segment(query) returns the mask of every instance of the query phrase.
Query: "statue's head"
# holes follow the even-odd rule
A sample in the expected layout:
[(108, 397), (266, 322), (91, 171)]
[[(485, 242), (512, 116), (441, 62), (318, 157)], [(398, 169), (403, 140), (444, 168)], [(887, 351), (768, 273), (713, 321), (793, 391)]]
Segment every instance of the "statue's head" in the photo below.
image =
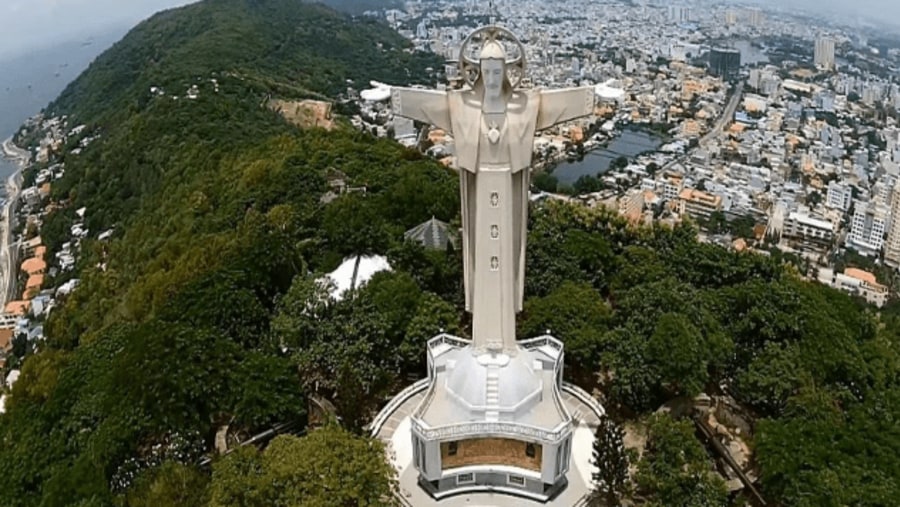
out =
[(525, 49), (521, 42), (507, 29), (499, 26), (487, 26), (475, 30), (463, 43), (460, 49), (459, 70), (471, 92), (482, 99), (482, 112), (493, 114), (505, 113), (508, 102), (524, 75), (525, 69)]
[(496, 41), (492, 40), (485, 44), (481, 51), (479, 59), (480, 63), (480, 72), (486, 92), (492, 95), (498, 95), (502, 92), (506, 79), (506, 54), (504, 49), (501, 44)]

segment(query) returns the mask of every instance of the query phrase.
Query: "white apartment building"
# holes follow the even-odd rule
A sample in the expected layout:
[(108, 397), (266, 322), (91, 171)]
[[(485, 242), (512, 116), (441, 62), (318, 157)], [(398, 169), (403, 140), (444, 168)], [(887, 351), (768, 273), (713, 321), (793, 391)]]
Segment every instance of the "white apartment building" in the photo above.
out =
[(848, 185), (843, 184), (833, 180), (828, 185), (826, 197), (826, 206), (835, 209), (839, 209), (845, 211), (849, 209), (852, 199), (852, 188)]
[(835, 42), (833, 39), (826, 37), (820, 37), (816, 39), (814, 54), (814, 62), (817, 67), (823, 68), (829, 70), (833, 70), (835, 63)]
[(873, 203), (857, 202), (854, 214), (851, 221), (850, 233), (847, 237), (847, 245), (857, 250), (862, 254), (869, 256), (877, 256), (883, 246), (885, 233), (889, 224), (888, 216), (889, 210), (885, 207)]
[(900, 267), (900, 183), (896, 183), (893, 189), (891, 201), (891, 219), (887, 237), (887, 241), (884, 247), (884, 260), (887, 265), (894, 267)]
[(682, 175), (674, 173), (666, 173), (663, 178), (663, 198), (668, 201), (678, 199), (684, 184), (684, 179)]
[(831, 268), (820, 268), (818, 275), (819, 282), (839, 290), (860, 296), (868, 302), (880, 308), (886, 303), (889, 295), (889, 291), (887, 287), (877, 282), (873, 274), (856, 268), (846, 268), (843, 273), (835, 273)]
[(797, 241), (805, 245), (810, 246), (816, 245), (823, 246), (829, 246), (834, 239), (835, 227), (833, 223), (829, 221), (811, 217), (809, 215), (797, 212), (791, 212), (788, 217), (784, 222), (784, 226), (782, 232), (782, 237), (788, 239)]

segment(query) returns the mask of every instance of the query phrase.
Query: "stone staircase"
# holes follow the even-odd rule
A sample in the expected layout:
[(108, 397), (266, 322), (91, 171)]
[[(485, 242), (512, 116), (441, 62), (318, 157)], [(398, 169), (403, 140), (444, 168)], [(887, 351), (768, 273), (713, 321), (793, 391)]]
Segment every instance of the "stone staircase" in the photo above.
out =
[(491, 407), (499, 407), (499, 367), (494, 365), (488, 367), (486, 378), (485, 395), (485, 403), (487, 407), (489, 407), (485, 414), (486, 420), (491, 421), (499, 421), (499, 411), (495, 409), (493, 411)]

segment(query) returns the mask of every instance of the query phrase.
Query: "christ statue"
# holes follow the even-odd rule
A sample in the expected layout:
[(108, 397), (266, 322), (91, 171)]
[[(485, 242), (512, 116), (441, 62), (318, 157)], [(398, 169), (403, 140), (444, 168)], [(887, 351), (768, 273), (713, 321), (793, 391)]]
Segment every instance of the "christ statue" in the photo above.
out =
[[(393, 87), (391, 93), (393, 114), (435, 126), (451, 134), (456, 144), (456, 167), (459, 171), (462, 207), (465, 300), (467, 311), (471, 312), (473, 345), (478, 354), (489, 353), (516, 354), (515, 314), (522, 310), (523, 301), (528, 199), (533, 146), (536, 131), (592, 114), (594, 105), (594, 87), (579, 87), (554, 90), (526, 89), (517, 87), (525, 71), (524, 47), (507, 29), (490, 25), (474, 32), (463, 45), (460, 56), (460, 69), (468, 82), (461, 89), (446, 91)], [(519, 54), (509, 60), (503, 39), (513, 43)], [(477, 59), (471, 58), (472, 44), (480, 38), (481, 44)]]

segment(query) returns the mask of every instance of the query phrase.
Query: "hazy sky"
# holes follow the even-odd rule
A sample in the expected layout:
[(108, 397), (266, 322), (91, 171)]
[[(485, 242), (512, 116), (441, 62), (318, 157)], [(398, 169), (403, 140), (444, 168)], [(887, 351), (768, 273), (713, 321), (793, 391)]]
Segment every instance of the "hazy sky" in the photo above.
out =
[(852, 25), (858, 21), (872, 20), (893, 25), (900, 23), (900, 1), (896, 0), (742, 0), (731, 0), (735, 3), (750, 5), (754, 4), (767, 5), (785, 5), (797, 7), (812, 13), (819, 12), (833, 14), (840, 14), (845, 22)]
[(0, 57), (10, 57), (27, 50), (91, 35), (102, 30), (112, 28), (129, 27), (157, 11), (167, 8), (191, 3), (193, 0), (0, 0)]
[[(112, 28), (124, 31), (159, 10), (190, 3), (194, 0), (0, 0), (0, 58), (12, 57), (26, 50), (84, 37)], [(838, 12), (847, 17), (847, 22), (853, 23), (862, 18), (873, 18), (887, 22), (900, 23), (900, 0), (744, 0), (738, 3), (751, 4), (789, 4), (820, 12), (827, 11)]]

